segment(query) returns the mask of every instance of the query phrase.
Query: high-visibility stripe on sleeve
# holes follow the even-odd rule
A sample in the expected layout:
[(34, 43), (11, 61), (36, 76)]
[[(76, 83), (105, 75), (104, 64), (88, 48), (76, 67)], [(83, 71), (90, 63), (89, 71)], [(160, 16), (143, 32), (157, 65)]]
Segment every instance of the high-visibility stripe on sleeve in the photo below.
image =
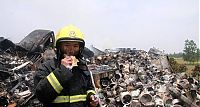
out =
[(51, 85), (57, 93), (60, 93), (63, 89), (63, 88), (55, 76), (53, 72), (51, 72), (47, 77), (48, 80)]
[(97, 93), (93, 90), (89, 90), (88, 89), (87, 94), (91, 93), (95, 94)]

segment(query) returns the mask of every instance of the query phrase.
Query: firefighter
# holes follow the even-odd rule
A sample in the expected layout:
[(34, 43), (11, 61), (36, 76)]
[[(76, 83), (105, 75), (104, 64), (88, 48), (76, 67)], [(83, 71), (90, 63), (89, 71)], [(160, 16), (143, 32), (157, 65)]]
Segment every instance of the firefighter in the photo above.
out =
[(84, 48), (85, 44), (84, 37), (83, 33), (76, 27), (72, 25), (70, 25), (61, 29), (56, 36), (55, 41), (56, 56), (54, 59), (50, 60), (47, 61), (42, 64), (41, 65), (38, 70), (34, 77), (34, 82), (36, 89), (35, 93), (38, 99), (43, 103), (45, 107), (95, 107), (99, 105), (98, 98), (95, 97), (95, 93), (90, 74), (87, 67), (85, 62), (82, 57), (82, 52)]

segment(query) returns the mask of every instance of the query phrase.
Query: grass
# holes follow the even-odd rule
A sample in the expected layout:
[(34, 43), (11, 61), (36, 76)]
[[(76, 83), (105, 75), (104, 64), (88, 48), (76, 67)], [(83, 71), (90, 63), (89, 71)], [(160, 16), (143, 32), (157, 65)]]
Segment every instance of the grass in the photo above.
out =
[(200, 61), (192, 63), (188, 62), (183, 60), (183, 58), (176, 58), (174, 59), (178, 62), (176, 63), (182, 64), (191, 65), (195, 65), (200, 64)]

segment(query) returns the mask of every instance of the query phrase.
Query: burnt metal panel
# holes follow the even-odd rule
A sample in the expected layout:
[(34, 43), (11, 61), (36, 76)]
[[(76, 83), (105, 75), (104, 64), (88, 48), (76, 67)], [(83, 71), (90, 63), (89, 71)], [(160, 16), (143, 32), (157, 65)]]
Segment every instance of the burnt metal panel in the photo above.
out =
[(44, 52), (45, 48), (49, 47), (53, 47), (55, 39), (54, 36), (54, 32), (49, 30), (35, 30), (29, 34), (22, 40), (17, 44), (18, 46), (22, 47), (28, 51), (28, 53), (31, 53)]

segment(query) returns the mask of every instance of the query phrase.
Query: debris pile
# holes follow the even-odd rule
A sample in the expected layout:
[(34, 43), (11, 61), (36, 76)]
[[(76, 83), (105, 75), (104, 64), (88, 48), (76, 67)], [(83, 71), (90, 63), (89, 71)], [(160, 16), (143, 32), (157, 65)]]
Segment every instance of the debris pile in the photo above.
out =
[[(33, 76), (35, 72), (35, 70), (33, 67), (33, 63), (26, 58), (19, 58), (15, 56), (12, 56), (8, 54), (4, 54), (6, 55), (0, 55), (0, 60), (4, 62), (6, 62), (1, 65), (0, 76), (0, 106), (7, 107), (9, 103), (10, 104), (14, 104), (20, 106), (26, 105), (29, 100), (34, 97), (34, 89)], [(36, 101), (35, 103), (37, 103)], [(13, 69), (10, 69), (11, 68)], [(39, 102), (38, 103), (39, 105)]]
[(106, 107), (200, 107), (200, 89), (198, 86), (198, 81), (193, 78), (189, 77), (184, 73), (174, 74), (168, 63), (167, 57), (163, 54), (155, 54), (152, 50), (148, 53), (142, 50), (133, 50), (135, 51), (125, 52), (109, 53), (105, 55), (99, 55), (94, 59), (90, 61), (94, 63), (89, 65), (90, 70), (94, 72), (93, 74), (95, 78), (95, 76), (100, 74), (106, 71), (98, 68), (106, 68), (103, 66), (109, 66), (107, 70), (112, 73), (105, 77), (101, 75), (100, 81), (96, 81), (97, 90), (99, 98), (100, 98), (101, 106)]
[(53, 32), (48, 30), (35, 30), (23, 39), (20, 43), (16, 44), (9, 40), (2, 37), (0, 39), (0, 107), (14, 106), (38, 107), (42, 107), (42, 105), (35, 97), (34, 92), (34, 88), (33, 77), (36, 71), (36, 67), (40, 64), (43, 59), (43, 55), (46, 51), (44, 50), (49, 50), (51, 46), (52, 48), (54, 37)]

